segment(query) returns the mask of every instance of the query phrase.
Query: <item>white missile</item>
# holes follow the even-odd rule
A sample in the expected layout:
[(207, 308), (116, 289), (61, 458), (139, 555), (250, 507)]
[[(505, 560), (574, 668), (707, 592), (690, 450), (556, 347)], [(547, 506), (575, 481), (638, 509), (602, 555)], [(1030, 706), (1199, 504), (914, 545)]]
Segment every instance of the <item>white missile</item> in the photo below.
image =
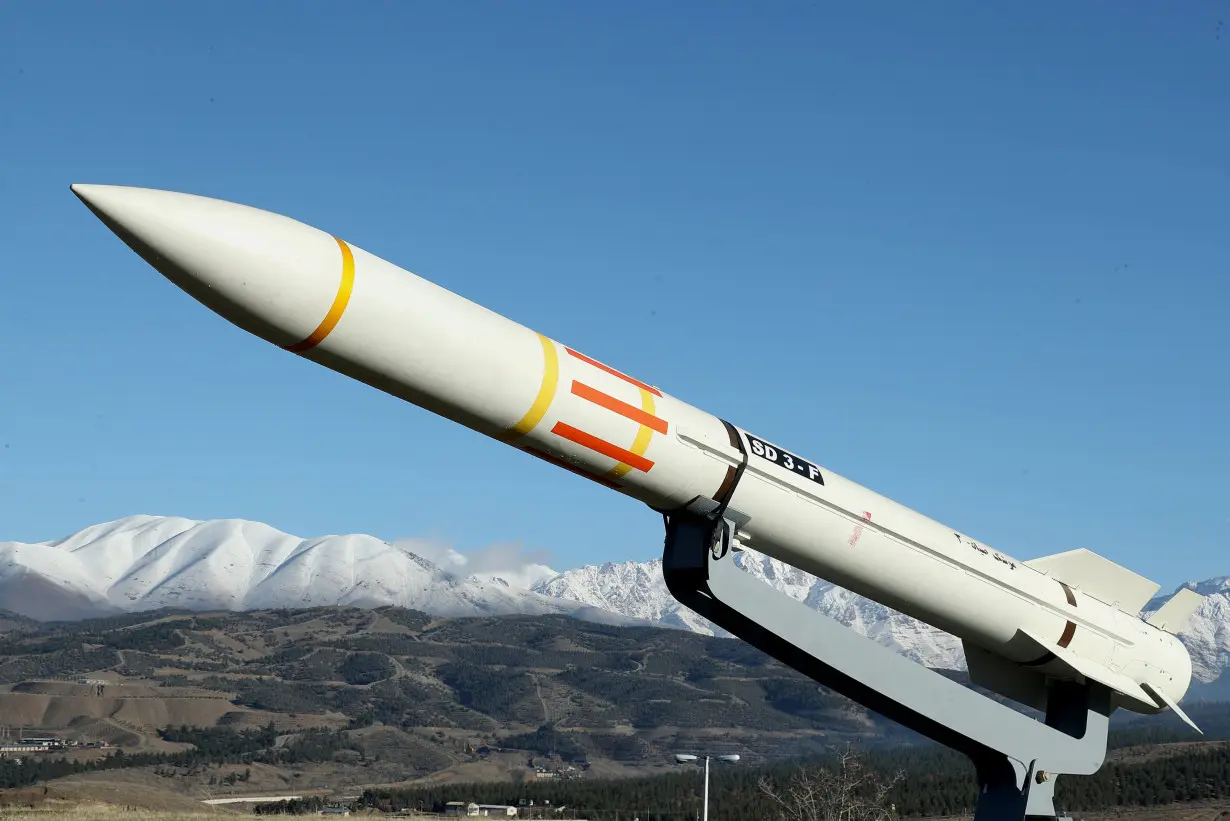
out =
[(737, 541), (962, 638), (974, 683), (1026, 704), (1044, 707), (1047, 679), (1092, 680), (1111, 688), (1117, 706), (1146, 714), (1171, 709), (1195, 727), (1178, 706), (1190, 683), (1192, 661), (1176, 635), (1203, 599), (1183, 590), (1145, 621), (1139, 614), (1160, 586), (1085, 549), (1021, 562), (747, 431), (306, 224), (262, 210), (201, 196), (132, 187), (74, 184), (73, 192), (116, 234), (168, 279), (224, 318), (271, 343), (639, 500), (657, 511), (676, 511), (701, 496), (726, 503), (738, 522)]

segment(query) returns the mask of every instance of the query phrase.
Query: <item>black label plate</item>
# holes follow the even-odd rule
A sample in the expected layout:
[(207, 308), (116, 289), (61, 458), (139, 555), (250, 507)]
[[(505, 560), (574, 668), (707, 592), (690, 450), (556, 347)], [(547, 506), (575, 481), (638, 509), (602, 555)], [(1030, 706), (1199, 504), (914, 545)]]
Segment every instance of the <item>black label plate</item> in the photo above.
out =
[(772, 462), (784, 468), (818, 483), (824, 485), (823, 475), (819, 467), (811, 462), (748, 434), (747, 437), (752, 454)]

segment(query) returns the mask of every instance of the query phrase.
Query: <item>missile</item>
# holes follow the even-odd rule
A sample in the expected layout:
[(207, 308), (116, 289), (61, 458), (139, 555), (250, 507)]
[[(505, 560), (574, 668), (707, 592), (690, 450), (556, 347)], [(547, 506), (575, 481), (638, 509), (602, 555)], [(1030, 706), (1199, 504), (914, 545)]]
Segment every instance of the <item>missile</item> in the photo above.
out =
[(1172, 710), (1195, 728), (1178, 704), (1191, 684), (1191, 656), (1176, 636), (1203, 598), (1184, 589), (1146, 618), (1140, 615), (1160, 586), (1088, 550), (1077, 549), (1023, 562), (833, 472), (826, 467), (696, 407), (577, 349), (545, 336), (314, 227), (256, 208), (202, 196), (136, 187), (76, 184), (71, 189), (102, 222), (167, 279), (225, 319), (270, 343), (642, 502), (656, 512), (678, 511), (700, 498), (720, 502), (736, 524), (734, 547), (757, 550), (961, 638), (972, 683), (1027, 705), (1043, 708), (1049, 679), (1097, 682), (1111, 690), (1114, 706), (1145, 714)]

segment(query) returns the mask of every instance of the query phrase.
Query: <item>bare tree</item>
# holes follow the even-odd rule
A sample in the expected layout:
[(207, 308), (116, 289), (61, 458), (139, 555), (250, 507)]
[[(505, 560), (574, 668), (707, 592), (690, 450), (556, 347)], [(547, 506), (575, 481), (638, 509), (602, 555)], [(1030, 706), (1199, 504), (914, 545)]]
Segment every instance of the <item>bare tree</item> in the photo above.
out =
[(780, 788), (765, 777), (760, 779), (759, 788), (769, 798), (776, 821), (890, 821), (897, 818), (895, 808), (889, 801), (889, 792), (903, 777), (900, 771), (887, 778), (872, 769), (864, 754), (847, 744), (839, 753), (834, 765), (803, 767), (796, 771), (785, 786)]

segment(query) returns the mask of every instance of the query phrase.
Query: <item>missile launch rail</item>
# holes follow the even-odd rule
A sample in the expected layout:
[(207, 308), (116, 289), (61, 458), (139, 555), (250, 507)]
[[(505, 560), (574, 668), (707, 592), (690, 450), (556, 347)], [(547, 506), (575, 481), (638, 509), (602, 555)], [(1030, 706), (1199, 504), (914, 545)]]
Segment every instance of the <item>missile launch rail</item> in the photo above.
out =
[(1056, 777), (1061, 774), (1093, 775), (1105, 761), (1110, 708), (1110, 690), (1096, 683), (1053, 682), (1043, 723), (986, 697), (863, 636), (740, 570), (734, 563), (731, 540), (740, 514), (710, 499), (699, 498), (683, 512), (663, 513), (666, 529), (662, 570), (669, 590), (677, 600), (729, 632), (825, 686), (918, 733), (968, 756), (975, 766), (980, 791), (974, 821), (1064, 821), (1070, 817), (1057, 815), (1054, 804)]

